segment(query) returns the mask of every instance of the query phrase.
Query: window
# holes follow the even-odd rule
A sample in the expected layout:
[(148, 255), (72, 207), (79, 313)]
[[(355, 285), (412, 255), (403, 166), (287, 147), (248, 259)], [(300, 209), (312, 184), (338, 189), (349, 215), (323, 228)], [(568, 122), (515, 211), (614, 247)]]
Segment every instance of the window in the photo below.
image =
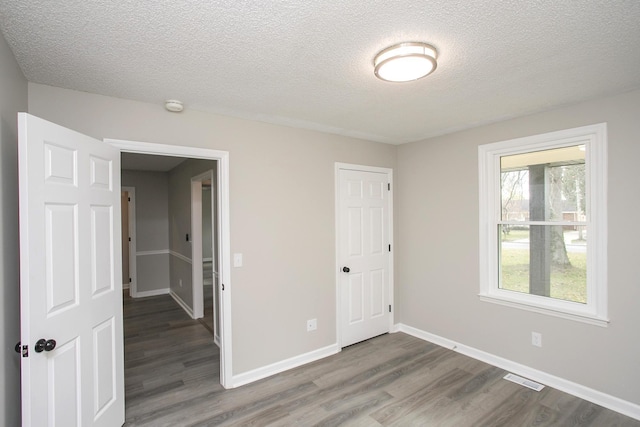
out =
[(480, 244), (480, 299), (493, 302), (605, 326), (607, 322), (607, 276), (606, 199), (607, 150), (606, 123), (479, 146)]

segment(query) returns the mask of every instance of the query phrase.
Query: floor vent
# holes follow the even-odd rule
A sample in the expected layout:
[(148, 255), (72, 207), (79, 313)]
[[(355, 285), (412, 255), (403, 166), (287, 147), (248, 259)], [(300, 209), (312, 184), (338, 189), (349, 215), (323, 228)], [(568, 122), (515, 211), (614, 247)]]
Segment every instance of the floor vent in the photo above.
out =
[(536, 391), (541, 391), (545, 386), (541, 384), (535, 382), (511, 373), (509, 373), (503, 378), (507, 380), (521, 385)]

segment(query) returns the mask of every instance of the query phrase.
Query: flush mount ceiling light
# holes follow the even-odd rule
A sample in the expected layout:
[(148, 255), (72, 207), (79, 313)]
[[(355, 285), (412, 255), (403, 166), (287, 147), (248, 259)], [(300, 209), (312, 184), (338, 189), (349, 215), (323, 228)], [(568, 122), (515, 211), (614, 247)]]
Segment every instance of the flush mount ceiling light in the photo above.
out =
[(393, 82), (404, 82), (416, 80), (426, 76), (433, 72), (437, 66), (437, 52), (435, 48), (428, 44), (420, 42), (405, 42), (387, 48), (378, 53), (374, 59), (374, 72), (377, 77), (383, 80)]
[(182, 102), (178, 100), (167, 100), (165, 103), (165, 107), (167, 111), (174, 112), (182, 112), (184, 107)]

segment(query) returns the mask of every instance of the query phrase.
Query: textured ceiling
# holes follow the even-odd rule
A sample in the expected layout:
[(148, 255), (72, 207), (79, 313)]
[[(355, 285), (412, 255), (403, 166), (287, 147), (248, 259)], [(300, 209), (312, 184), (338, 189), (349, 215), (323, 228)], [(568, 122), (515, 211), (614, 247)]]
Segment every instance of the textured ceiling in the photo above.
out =
[[(169, 98), (181, 99), (187, 108), (342, 134), (389, 143), (408, 142), (596, 97), (640, 88), (640, 1), (636, 0), (438, 0), (424, 1), (396, 0), (341, 1), (337, 0), (197, 0), (185, 1), (147, 0), (1, 0), (0, 5), (0, 26), (28, 81), (158, 104)], [(371, 61), (378, 51), (399, 41), (429, 42), (439, 50), (438, 67), (432, 76), (410, 83), (387, 83), (374, 78)]]

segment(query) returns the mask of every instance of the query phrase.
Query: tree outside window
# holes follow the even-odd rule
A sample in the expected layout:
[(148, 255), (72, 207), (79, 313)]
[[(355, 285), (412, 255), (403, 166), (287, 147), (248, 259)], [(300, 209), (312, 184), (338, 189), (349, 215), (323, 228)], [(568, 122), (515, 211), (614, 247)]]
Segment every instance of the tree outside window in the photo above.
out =
[(482, 300), (592, 323), (603, 326), (607, 324), (606, 181), (607, 174), (606, 123), (479, 146), (480, 232), (480, 296)]
[(586, 260), (587, 244), (583, 230), (586, 224), (585, 199), (585, 153), (583, 144), (557, 149), (501, 157), (501, 198), (502, 220), (499, 225), (501, 233), (500, 272), (500, 288), (503, 289), (583, 303), (587, 302), (587, 279)]

